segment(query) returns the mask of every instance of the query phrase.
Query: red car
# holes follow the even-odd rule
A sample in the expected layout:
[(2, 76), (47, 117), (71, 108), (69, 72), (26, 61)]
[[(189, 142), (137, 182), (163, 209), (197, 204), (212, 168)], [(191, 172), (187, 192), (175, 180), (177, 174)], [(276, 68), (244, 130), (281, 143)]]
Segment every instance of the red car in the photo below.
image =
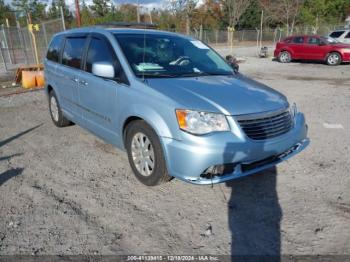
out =
[(293, 60), (314, 60), (323, 61), (332, 66), (338, 65), (343, 62), (350, 62), (350, 45), (340, 43), (333, 38), (314, 35), (306, 35), (304, 36), (294, 36), (288, 37), (282, 41), (277, 43), (276, 48), (274, 52), (274, 56), (282, 63), (287, 63)]

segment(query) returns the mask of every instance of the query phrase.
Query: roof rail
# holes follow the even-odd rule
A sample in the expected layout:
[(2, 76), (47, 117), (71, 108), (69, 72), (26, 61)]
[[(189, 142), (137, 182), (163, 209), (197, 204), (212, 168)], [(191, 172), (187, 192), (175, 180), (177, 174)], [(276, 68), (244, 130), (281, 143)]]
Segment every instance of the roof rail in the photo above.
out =
[(148, 29), (155, 29), (157, 28), (157, 24), (149, 23), (128, 22), (127, 22), (110, 22), (106, 23), (98, 24), (96, 26), (110, 27), (119, 28), (131, 28)]

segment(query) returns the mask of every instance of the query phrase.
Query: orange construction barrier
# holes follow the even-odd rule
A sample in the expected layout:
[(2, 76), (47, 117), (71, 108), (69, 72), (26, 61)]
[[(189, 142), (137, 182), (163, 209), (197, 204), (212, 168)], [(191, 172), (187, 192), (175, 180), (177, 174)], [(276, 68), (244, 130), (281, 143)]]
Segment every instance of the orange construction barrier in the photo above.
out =
[(44, 78), (43, 65), (41, 64), (36, 64), (32, 65), (22, 65), (18, 68), (16, 73), (15, 82), (22, 85), (23, 88), (28, 89), (44, 87)]
[(36, 86), (36, 76), (37, 72), (31, 71), (22, 71), (22, 84), (23, 88), (28, 89), (37, 87)]
[(36, 74), (36, 86), (39, 87), (44, 87), (45, 82), (44, 77), (44, 72), (42, 71), (37, 71)]

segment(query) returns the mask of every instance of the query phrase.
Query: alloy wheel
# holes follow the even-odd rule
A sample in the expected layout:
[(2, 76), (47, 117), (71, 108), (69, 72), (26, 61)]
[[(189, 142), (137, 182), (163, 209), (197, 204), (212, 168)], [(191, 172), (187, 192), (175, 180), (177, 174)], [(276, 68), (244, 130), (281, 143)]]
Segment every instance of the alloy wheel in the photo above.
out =
[(334, 53), (332, 55), (331, 53), (328, 57), (328, 64), (333, 65), (335, 65), (339, 63), (340, 59), (339, 55)]
[(58, 123), (59, 117), (59, 111), (57, 103), (55, 96), (51, 96), (50, 102), (50, 106), (52, 117), (56, 123), (57, 121)]
[(143, 133), (141, 132), (137, 132), (132, 139), (131, 145), (131, 149), (132, 159), (137, 170), (141, 175), (146, 176), (150, 176), (152, 173), (154, 169), (155, 162), (154, 153), (153, 147), (148, 137)]
[(291, 61), (291, 58), (289, 53), (285, 51), (286, 52), (282, 52), (279, 58), (281, 59), (279, 60), (283, 63), (287, 63)]

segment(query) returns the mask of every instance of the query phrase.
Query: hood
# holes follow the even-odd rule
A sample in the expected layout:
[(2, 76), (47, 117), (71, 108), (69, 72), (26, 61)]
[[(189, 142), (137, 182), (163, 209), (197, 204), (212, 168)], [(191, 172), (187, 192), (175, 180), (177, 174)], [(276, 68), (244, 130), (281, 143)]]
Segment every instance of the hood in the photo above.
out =
[(209, 76), (195, 77), (173, 78), (149, 78), (146, 83), (151, 87), (179, 104), (186, 109), (193, 109), (214, 112), (220, 112), (229, 115), (238, 115), (256, 113), (267, 111), (273, 111), (289, 106), (285, 96), (278, 92), (264, 85), (239, 74), (235, 76)]

